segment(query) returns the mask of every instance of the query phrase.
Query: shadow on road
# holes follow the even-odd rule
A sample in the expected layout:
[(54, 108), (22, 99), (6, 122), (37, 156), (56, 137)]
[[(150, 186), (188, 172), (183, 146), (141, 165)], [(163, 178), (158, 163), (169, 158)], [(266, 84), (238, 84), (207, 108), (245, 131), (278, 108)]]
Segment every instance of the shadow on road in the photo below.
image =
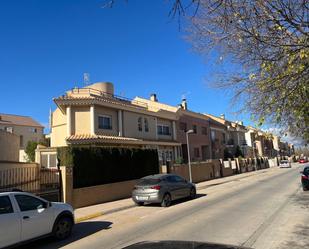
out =
[(304, 208), (309, 209), (309, 191), (303, 191), (301, 190), (300, 194), (296, 195), (292, 198), (293, 203), (300, 206), (300, 207)]
[(19, 249), (34, 248), (60, 248), (73, 242), (77, 241), (93, 234), (102, 230), (110, 229), (112, 224), (114, 224), (112, 222), (104, 221), (88, 221), (84, 222), (78, 223), (74, 226), (72, 233), (72, 234), (68, 239), (60, 241), (58, 241), (51, 237), (46, 238), (42, 239), (26, 244), (22, 246), (18, 247)]
[[(171, 206), (177, 205), (183, 203), (185, 203), (189, 201), (193, 201), (193, 200), (207, 196), (207, 194), (196, 194), (196, 197), (194, 199), (186, 198), (176, 200), (172, 202)], [(161, 205), (157, 203), (150, 203), (145, 205), (147, 208), (147, 206), (158, 207)]]
[(293, 232), (294, 236), (298, 239), (296, 240), (285, 242), (283, 248), (289, 248), (298, 249), (309, 248), (309, 243), (308, 239), (309, 235), (309, 226), (305, 225), (298, 225)]

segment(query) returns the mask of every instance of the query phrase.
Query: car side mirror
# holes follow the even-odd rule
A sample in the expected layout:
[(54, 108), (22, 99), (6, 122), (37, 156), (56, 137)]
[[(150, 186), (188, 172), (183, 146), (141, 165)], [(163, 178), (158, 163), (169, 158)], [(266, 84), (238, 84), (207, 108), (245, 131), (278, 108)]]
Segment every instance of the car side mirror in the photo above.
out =
[(45, 209), (49, 208), (51, 205), (51, 203), (49, 202), (44, 202), (43, 207)]

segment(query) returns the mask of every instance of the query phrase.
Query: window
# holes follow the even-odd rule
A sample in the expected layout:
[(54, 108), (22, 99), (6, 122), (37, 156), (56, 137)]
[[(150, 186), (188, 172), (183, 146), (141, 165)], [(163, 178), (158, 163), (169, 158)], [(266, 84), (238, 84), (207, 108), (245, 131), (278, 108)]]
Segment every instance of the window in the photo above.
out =
[(159, 125), (157, 126), (158, 130), (158, 135), (171, 135), (170, 131), (170, 127), (166, 125)]
[(145, 132), (149, 132), (149, 126), (148, 119), (146, 118), (144, 118), (144, 124)]
[(181, 131), (187, 132), (185, 131), (187, 131), (187, 124), (183, 122), (182, 121), (179, 125)]
[(46, 203), (37, 198), (31, 196), (25, 195), (15, 195), (15, 197), (21, 211), (37, 210), (38, 209), (45, 208), (43, 207), (47, 204)]
[(195, 134), (197, 133), (197, 126), (195, 125), (193, 125), (192, 128)]
[(107, 129), (111, 130), (112, 128), (112, 117), (110, 116), (99, 116), (98, 119), (98, 123), (99, 129)]
[(0, 196), (0, 215), (3, 214), (13, 213), (13, 209), (11, 203), (11, 202), (8, 196)]
[(20, 135), (20, 147), (23, 147), (24, 143), (23, 142), (23, 135)]
[(179, 176), (175, 175), (174, 178), (176, 182), (185, 182), (185, 179)]
[(29, 131), (32, 133), (37, 133), (37, 128), (29, 128)]
[(142, 131), (142, 117), (139, 117), (138, 120), (138, 131)]
[(167, 176), (166, 179), (168, 182), (175, 182), (175, 180), (173, 176)]
[(4, 127), (5, 131), (12, 133), (13, 133), (13, 127), (5, 127), (5, 129)]
[(207, 135), (207, 128), (206, 127), (202, 127), (201, 130), (202, 135)]
[(167, 177), (166, 178), (167, 181), (173, 183), (182, 182), (186, 181), (181, 177), (176, 175), (171, 175)]
[(200, 153), (199, 148), (194, 148), (194, 157), (200, 157)]

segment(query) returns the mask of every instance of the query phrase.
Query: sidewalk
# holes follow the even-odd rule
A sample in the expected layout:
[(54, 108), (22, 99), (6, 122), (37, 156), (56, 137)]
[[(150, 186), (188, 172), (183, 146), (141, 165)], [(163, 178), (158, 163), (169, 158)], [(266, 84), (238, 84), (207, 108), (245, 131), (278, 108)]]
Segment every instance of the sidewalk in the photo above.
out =
[[(126, 198), (128, 199), (123, 199), (115, 201), (99, 204), (81, 208), (75, 209), (75, 219), (76, 223), (108, 214), (114, 213), (123, 210), (132, 208), (136, 206), (130, 198)], [(202, 189), (208, 188), (226, 183), (245, 178), (250, 177), (262, 173), (266, 171), (276, 169), (274, 168), (270, 168), (264, 169), (257, 171), (248, 172), (227, 177), (210, 180), (202, 182), (196, 184), (197, 190)]]

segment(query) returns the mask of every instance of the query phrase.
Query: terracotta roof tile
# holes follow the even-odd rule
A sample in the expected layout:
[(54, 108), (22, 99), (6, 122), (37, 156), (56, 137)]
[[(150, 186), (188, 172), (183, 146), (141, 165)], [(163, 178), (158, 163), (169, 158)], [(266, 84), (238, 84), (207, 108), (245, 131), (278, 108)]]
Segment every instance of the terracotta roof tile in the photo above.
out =
[(67, 141), (82, 140), (91, 140), (100, 139), (109, 140), (126, 141), (141, 141), (138, 139), (126, 137), (117, 136), (105, 135), (100, 135), (82, 134), (75, 134), (77, 135), (72, 135), (67, 138)]
[(9, 125), (16, 125), (25, 126), (38, 127), (43, 127), (41, 128), (45, 127), (43, 126), (32, 118), (28, 116), (15, 115), (11, 114), (6, 114), (0, 113), (0, 124)]

